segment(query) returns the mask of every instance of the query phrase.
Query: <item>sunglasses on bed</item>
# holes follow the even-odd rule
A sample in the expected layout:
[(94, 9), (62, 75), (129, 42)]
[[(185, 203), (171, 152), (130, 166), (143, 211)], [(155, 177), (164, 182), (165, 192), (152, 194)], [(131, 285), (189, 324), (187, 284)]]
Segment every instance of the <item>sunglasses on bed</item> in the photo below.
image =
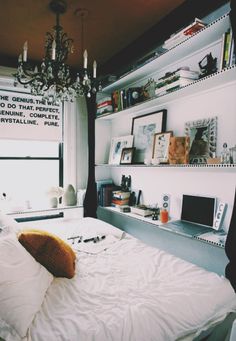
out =
[(99, 236), (98, 236), (90, 238), (84, 239), (83, 241), (83, 236), (75, 236), (67, 238), (67, 240), (72, 240), (72, 245), (75, 244), (76, 239), (77, 241), (77, 243), (81, 243), (82, 241), (86, 243), (88, 242), (92, 242), (92, 240), (95, 244), (96, 243), (106, 238), (106, 236), (105, 235)]

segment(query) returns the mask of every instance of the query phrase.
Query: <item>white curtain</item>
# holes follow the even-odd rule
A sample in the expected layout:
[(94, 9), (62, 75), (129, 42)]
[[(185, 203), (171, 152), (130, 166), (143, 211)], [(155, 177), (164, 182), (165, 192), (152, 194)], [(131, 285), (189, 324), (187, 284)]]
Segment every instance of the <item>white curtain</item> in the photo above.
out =
[(87, 185), (88, 169), (88, 140), (87, 111), (86, 100), (84, 97), (80, 97), (73, 102), (67, 103), (64, 104), (64, 186), (65, 188), (68, 184), (72, 184), (76, 190), (81, 189), (85, 189)]

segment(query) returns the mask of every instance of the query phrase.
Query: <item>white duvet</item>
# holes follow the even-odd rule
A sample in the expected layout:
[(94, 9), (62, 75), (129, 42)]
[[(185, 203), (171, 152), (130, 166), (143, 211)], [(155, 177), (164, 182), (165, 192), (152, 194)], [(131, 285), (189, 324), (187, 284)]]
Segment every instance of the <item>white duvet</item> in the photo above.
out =
[[(67, 223), (50, 221), (46, 227), (45, 222), (41, 223), (42, 228), (55, 232), (65, 239), (69, 236), (80, 234), (90, 236), (102, 233), (106, 234), (106, 238), (97, 244), (90, 243), (88, 251), (77, 245), (73, 245), (77, 250), (76, 276), (72, 279), (55, 278), (49, 288), (40, 311), (36, 314), (28, 334), (28, 341), (147, 341), (172, 341), (197, 334), (212, 322), (222, 319), (229, 312), (236, 309), (236, 296), (228, 280), (157, 249), (146, 245), (141, 242), (106, 223), (90, 218), (86, 218), (82, 220), (74, 220)], [(95, 253), (89, 252), (94, 245)], [(37, 224), (33, 223), (35, 228)]]

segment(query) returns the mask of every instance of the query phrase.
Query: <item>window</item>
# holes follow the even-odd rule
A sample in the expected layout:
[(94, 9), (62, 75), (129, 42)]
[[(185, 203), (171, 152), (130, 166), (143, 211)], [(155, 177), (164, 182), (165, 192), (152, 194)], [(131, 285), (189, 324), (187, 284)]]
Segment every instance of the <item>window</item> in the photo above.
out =
[(63, 144), (58, 142), (35, 141), (17, 140), (6, 140), (2, 139), (0, 142), (0, 186), (1, 204), (6, 205), (11, 209), (24, 209), (30, 206), (35, 208), (48, 206), (48, 201), (47, 192), (51, 186), (63, 186)]

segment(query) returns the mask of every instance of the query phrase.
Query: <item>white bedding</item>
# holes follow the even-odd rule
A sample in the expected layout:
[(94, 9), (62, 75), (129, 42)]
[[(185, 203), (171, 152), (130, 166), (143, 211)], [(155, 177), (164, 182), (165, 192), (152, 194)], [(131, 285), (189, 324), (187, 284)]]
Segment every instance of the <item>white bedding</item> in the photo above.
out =
[[(72, 235), (94, 236), (105, 233), (107, 238), (97, 244), (90, 243), (87, 250), (77, 243), (76, 247), (77, 252), (76, 276), (72, 279), (55, 278), (49, 288), (40, 311), (36, 315), (29, 329), (27, 341), (168, 341), (172, 341), (184, 338), (191, 339), (198, 334), (213, 322), (223, 319), (228, 312), (236, 310), (236, 296), (228, 280), (155, 248), (150, 247), (106, 223), (90, 218), (80, 220), (60, 221), (51, 220), (38, 223), (33, 222), (20, 225), (49, 230), (66, 239)], [(95, 251), (91, 253), (93, 246)]]

